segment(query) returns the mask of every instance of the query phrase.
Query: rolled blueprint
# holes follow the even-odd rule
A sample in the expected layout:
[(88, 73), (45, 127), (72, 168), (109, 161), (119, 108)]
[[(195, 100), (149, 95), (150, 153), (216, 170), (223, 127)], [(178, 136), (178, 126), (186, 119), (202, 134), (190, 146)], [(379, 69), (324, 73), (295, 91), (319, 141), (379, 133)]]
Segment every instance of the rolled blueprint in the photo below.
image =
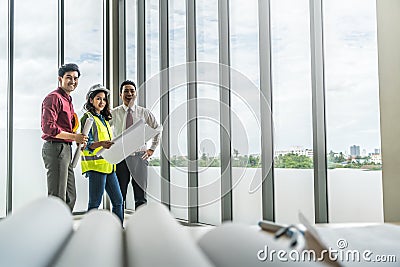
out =
[[(82, 133), (87, 136), (91, 128), (94, 121), (94, 119), (90, 117), (88, 119), (87, 117)], [(81, 145), (79, 144), (76, 149), (72, 160), (72, 164), (73, 168), (75, 168), (79, 159), (81, 150)]]

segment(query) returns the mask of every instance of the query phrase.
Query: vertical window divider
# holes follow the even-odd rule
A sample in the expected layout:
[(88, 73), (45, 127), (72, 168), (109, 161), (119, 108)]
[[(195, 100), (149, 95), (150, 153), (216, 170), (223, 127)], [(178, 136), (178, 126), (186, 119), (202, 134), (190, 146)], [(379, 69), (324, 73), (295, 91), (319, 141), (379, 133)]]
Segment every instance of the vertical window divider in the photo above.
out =
[(146, 38), (145, 15), (145, 0), (137, 0), (137, 77), (138, 81), (137, 85), (138, 89), (138, 105), (145, 107), (146, 102), (145, 99), (145, 91), (146, 69), (146, 49), (145, 44)]
[(230, 33), (229, 10), (229, 0), (218, 0), (218, 16), (219, 40), (219, 66), (220, 116), (220, 138), (221, 160), (221, 217), (222, 221), (228, 221), (232, 220), (232, 211), (233, 207), (232, 202), (232, 164), (231, 141), (231, 83), (230, 60)]
[(13, 151), (12, 146), (13, 148), (13, 88), (14, 54), (14, 0), (9, 0), (8, 3), (8, 61), (7, 102), (7, 167), (6, 176), (7, 174), (6, 191), (6, 216), (11, 214), (13, 205), (12, 206), (13, 194), (13, 171), (12, 167)]
[(186, 57), (187, 65), (187, 77), (188, 81), (187, 90), (187, 99), (188, 103), (187, 108), (188, 115), (187, 113), (188, 126), (187, 130), (188, 142), (188, 201), (188, 223), (197, 223), (199, 219), (198, 194), (198, 145), (197, 96), (197, 67), (196, 44), (196, 0), (186, 0), (186, 37), (187, 53)]
[(112, 98), (113, 106), (117, 106), (120, 102), (119, 95), (119, 84), (126, 79), (126, 43), (125, 45), (126, 28), (125, 11), (126, 7), (125, 0), (113, 1), (107, 0), (103, 0), (103, 54), (103, 73), (104, 71), (103, 81), (107, 88), (113, 89)]
[(168, 1), (160, 0), (159, 3), (159, 26), (160, 32), (159, 43), (160, 51), (159, 55), (160, 65), (160, 94), (161, 98), (160, 102), (161, 116), (161, 122), (163, 126), (163, 132), (161, 136), (161, 152), (160, 150), (161, 160), (160, 164), (161, 172), (161, 201), (170, 209), (170, 160), (170, 145), (169, 122), (170, 118), (169, 113), (169, 40)]
[(59, 0), (58, 3), (58, 62), (59, 66), (60, 66), (64, 64), (65, 52), (64, 33), (65, 35), (65, 16), (64, 12), (65, 8), (64, 0)]
[[(113, 1), (107, 0), (103, 0), (103, 74), (103, 82), (107, 88), (112, 89), (112, 105), (116, 107), (119, 103), (119, 84), (126, 78), (125, 41), (125, 0)], [(103, 208), (111, 210), (111, 202), (108, 195), (103, 195)], [(114, 37), (118, 35), (118, 39)]]
[(310, 0), (310, 22), (311, 44), (312, 98), (313, 143), (314, 177), (315, 218), (315, 223), (328, 223), (328, 206), (327, 183), (326, 129), (325, 98), (324, 56), (323, 41), (323, 25), (322, 4), (322, 0)]
[(258, 0), (259, 18), (259, 43), (260, 77), (260, 87), (261, 131), (261, 140), (262, 184), (262, 209), (263, 219), (273, 221), (275, 221), (274, 172), (273, 160), (274, 156), (273, 127), (272, 104), (272, 76), (271, 47), (271, 43), (270, 0)]

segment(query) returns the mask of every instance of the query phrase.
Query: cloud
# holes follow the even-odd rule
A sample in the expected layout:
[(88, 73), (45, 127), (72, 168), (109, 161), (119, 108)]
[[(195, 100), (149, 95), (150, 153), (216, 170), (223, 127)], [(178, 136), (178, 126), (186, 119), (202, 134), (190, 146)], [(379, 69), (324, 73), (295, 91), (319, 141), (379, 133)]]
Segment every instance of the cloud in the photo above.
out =
[[(361, 146), (368, 148), (367, 152), (380, 146), (379, 123), (379, 103), (377, 51), (375, 1), (364, 1), (354, 0), (350, 2), (340, 1), (333, 3), (327, 1), (324, 8), (325, 28), (325, 71), (327, 96), (327, 119), (329, 137), (335, 141), (329, 142), (336, 151), (342, 151), (354, 143), (359, 142)], [(357, 14), (353, 11), (357, 9)]]
[[(58, 37), (57, 14), (57, 1), (51, 2), (43, 0), (32, 2), (19, 2), (15, 2), (15, 22), (14, 87), (14, 128), (19, 129), (40, 129), (40, 110), (42, 101), (46, 95), (57, 87), (58, 53), (57, 41)], [(65, 30), (65, 48), (66, 62), (75, 62), (79, 64), (82, 74), (78, 88), (72, 94), (74, 104), (77, 111), (82, 108), (87, 88), (96, 81), (102, 83), (102, 16), (97, 15), (102, 13), (102, 4), (92, 0), (83, 2), (75, 1), (67, 1), (65, 8), (66, 23)], [(1, 47), (5, 46), (6, 30), (3, 26), (0, 33)], [(6, 84), (6, 76), (1, 75), (0, 84)], [(0, 53), (1, 62), (5, 62), (6, 55)], [(8, 16), (1, 16), (2, 21)], [(41, 11), (45, 5), (46, 12)], [(4, 67), (9, 64), (0, 64)], [(76, 9), (78, 2), (80, 7)], [(26, 114), (37, 114), (30, 116)]]

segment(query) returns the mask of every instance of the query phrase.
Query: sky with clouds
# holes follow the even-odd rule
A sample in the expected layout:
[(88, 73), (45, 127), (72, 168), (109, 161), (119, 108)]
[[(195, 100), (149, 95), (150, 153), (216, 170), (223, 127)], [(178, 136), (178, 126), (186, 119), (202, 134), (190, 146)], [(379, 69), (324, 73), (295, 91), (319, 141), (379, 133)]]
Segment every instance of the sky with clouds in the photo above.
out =
[(346, 145), (358, 145), (369, 152), (373, 149), (380, 147), (379, 97), (377, 42), (375, 1), (371, 0), (366, 1), (358, 0), (347, 1), (341, 0), (339, 1), (329, 1), (325, 4), (324, 13), (326, 18), (325, 25), (325, 37), (327, 103), (327, 114), (328, 146), (336, 150)]
[[(326, 94), (327, 142), (328, 150), (346, 152), (351, 145), (358, 145), (370, 152), (380, 147), (379, 120), (378, 79), (376, 32), (375, 1), (324, 1), (323, 9), (324, 21), (325, 76)], [(283, 149), (289, 145), (300, 145), (306, 147), (312, 147), (311, 86), (309, 16), (308, 1), (281, 0), (283, 1), (271, 1), (273, 61), (272, 65), (274, 93), (274, 118), (276, 149)]]
[[(359, 145), (368, 152), (380, 147), (375, 5), (373, 0), (324, 1), (324, 17), (326, 69), (327, 138), (328, 150), (345, 151), (353, 144)], [(272, 33), (273, 104), (275, 149), (285, 149), (298, 145), (312, 148), (310, 41), (308, 0), (280, 0), (271, 2)], [(37, 1), (15, 1), (15, 36), (14, 105), (15, 127), (19, 129), (40, 129), (40, 105), (45, 95), (57, 86), (57, 1), (39, 0)], [(83, 1), (71, 0), (66, 2), (65, 48), (66, 62), (77, 62), (83, 71), (80, 84), (73, 96), (76, 111), (81, 111), (87, 89), (92, 83), (102, 83), (102, 15), (102, 5), (96, 0)], [(231, 66), (250, 80), (257, 89), (259, 84), (258, 39), (257, 1), (232, 0), (230, 4)], [(244, 138), (248, 141), (248, 153), (260, 153), (259, 108), (258, 91), (243, 87), (250, 85), (237, 83), (233, 79), (232, 88), (238, 96), (232, 98), (233, 110), (239, 114), (237, 123), (242, 124), (247, 131), (246, 136), (233, 134), (234, 145)], [(197, 38), (198, 60), (218, 62), (218, 40), (217, 1), (198, 1), (197, 28)], [(171, 1), (170, 24), (171, 64), (183, 64), (186, 56), (185, 24), (186, 19), (184, 1)], [(157, 73), (159, 52), (158, 45), (158, 0), (151, 0), (149, 4), (147, 26), (148, 78)], [(6, 98), (7, 34), (7, 1), (0, 0), (1, 11), (0, 48), (1, 73), (0, 82), (2, 88), (0, 92), (1, 100)], [(217, 125), (205, 121), (204, 127), (199, 128), (199, 136), (212, 140), (217, 154), (219, 149)], [(135, 55), (136, 43), (128, 44), (128, 75), (136, 79)], [(203, 97), (217, 100), (216, 86), (204, 86), (199, 91)], [(128, 14), (128, 41), (135, 38), (134, 15)], [(176, 105), (182, 104), (187, 96), (184, 89), (177, 90), (173, 97)], [(153, 106), (158, 97), (157, 92), (149, 92), (148, 106)], [(219, 112), (218, 103), (214, 101), (209, 108)], [(252, 107), (250, 112), (239, 112), (242, 106)], [(5, 102), (0, 108), (1, 114), (5, 114), (6, 108)], [(186, 147), (186, 140), (182, 137), (180, 147)], [(159, 106), (154, 106), (155, 113), (159, 113)], [(131, 12), (135, 12), (133, 5), (129, 4)], [(199, 107), (199, 114), (203, 113), (203, 107)], [(177, 117), (177, 121), (186, 121)], [(182, 127), (178, 127), (183, 135)]]

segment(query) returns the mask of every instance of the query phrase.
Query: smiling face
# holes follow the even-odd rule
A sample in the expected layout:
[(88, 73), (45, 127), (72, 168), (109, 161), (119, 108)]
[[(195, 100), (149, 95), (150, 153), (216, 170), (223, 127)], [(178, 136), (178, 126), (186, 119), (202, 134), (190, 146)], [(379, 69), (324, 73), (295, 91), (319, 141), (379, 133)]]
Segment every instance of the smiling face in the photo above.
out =
[(58, 77), (60, 87), (68, 94), (69, 94), (76, 89), (75, 88), (78, 86), (79, 76), (79, 75), (77, 71), (69, 71), (71, 72), (66, 72), (63, 77)]
[(103, 92), (99, 92), (92, 98), (90, 98), (90, 102), (94, 107), (97, 113), (100, 114), (100, 113), (105, 107), (107, 103), (107, 101), (106, 94)]
[(123, 102), (126, 106), (131, 107), (133, 106), (135, 99), (136, 101), (137, 94), (136, 90), (134, 86), (130, 84), (129, 84), (122, 86), (122, 91), (120, 95), (121, 98)]

